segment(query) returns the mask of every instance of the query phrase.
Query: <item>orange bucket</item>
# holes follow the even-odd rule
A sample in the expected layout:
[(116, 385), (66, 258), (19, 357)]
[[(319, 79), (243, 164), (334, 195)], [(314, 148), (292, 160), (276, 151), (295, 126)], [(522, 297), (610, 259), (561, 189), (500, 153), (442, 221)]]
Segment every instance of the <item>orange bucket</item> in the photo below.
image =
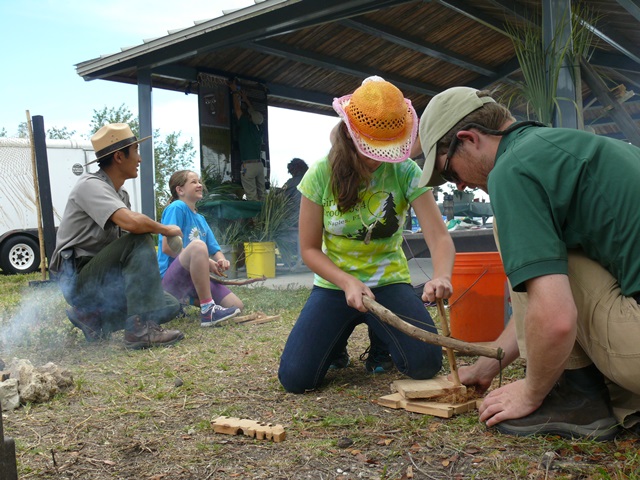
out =
[(455, 259), (452, 278), (454, 293), (449, 300), (450, 329), (452, 337), (469, 342), (487, 342), (495, 340), (501, 333), (507, 320), (508, 296), (507, 278), (498, 252), (477, 252), (473, 253), (457, 253)]

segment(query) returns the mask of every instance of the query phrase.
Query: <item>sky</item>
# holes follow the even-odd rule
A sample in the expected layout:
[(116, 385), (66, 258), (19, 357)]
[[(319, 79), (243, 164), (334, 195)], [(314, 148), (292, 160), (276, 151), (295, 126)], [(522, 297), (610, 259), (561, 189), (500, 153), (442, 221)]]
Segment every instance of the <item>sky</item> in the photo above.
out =
[[(4, 128), (9, 136), (15, 136), (20, 123), (26, 121), (26, 111), (43, 117), (45, 129), (56, 127), (77, 131), (75, 139), (87, 139), (94, 110), (119, 107), (123, 104), (137, 115), (137, 86), (100, 80), (85, 81), (76, 73), (75, 65), (102, 55), (116, 53), (122, 48), (141, 44), (146, 39), (167, 35), (167, 31), (192, 26), (194, 21), (210, 19), (222, 15), (222, 11), (246, 7), (254, 4), (252, 0), (113, 0), (106, 2), (86, 0), (0, 0), (0, 43), (2, 47), (3, 74), (0, 78), (0, 131)], [(299, 157), (311, 164), (324, 156), (329, 150), (329, 131), (338, 122), (337, 118), (269, 107), (270, 154), (273, 184), (282, 185), (289, 177), (285, 167), (292, 158)], [(199, 146), (197, 95), (153, 89), (152, 94), (152, 120), (154, 130), (159, 128), (161, 136), (180, 131), (182, 141), (193, 139), (194, 146)], [(336, 92), (337, 97), (349, 92)]]

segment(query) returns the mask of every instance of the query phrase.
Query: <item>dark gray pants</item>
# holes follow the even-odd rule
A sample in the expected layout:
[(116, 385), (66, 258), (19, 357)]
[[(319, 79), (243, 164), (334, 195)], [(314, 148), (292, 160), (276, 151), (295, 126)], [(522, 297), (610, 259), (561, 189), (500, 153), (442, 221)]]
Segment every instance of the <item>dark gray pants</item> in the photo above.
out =
[(126, 318), (138, 314), (145, 320), (151, 320), (157, 323), (163, 323), (175, 318), (180, 309), (179, 301), (162, 289), (154, 242), (151, 234), (126, 234), (110, 244), (90, 260), (85, 257), (75, 258), (75, 268), (63, 268), (58, 277), (61, 288), (67, 302), (79, 309), (100, 314), (104, 331), (109, 332), (124, 329)]

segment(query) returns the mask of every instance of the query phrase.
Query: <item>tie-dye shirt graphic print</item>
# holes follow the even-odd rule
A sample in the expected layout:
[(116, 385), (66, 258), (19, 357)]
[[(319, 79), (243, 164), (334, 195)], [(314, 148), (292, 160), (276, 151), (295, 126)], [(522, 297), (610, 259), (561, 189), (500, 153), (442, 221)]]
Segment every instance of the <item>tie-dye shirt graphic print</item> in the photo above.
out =
[[(345, 212), (339, 212), (330, 184), (330, 170), (328, 159), (324, 158), (312, 165), (305, 175), (298, 188), (303, 195), (313, 202), (323, 206), (323, 250), (338, 267), (362, 281), (370, 288), (395, 283), (410, 283), (410, 276), (406, 258), (402, 250), (402, 230), (410, 204), (413, 200), (427, 191), (426, 187), (419, 188), (420, 169), (414, 161), (409, 160), (399, 163), (382, 163), (372, 175), (370, 186), (363, 195), (359, 204)], [(316, 275), (314, 284), (322, 287), (336, 289), (335, 285)]]

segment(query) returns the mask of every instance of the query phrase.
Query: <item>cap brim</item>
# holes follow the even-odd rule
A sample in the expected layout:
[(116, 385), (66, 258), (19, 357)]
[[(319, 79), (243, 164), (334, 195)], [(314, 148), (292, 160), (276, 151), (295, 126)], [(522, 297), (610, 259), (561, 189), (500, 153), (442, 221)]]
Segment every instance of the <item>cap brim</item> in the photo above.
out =
[(446, 183), (446, 182), (435, 168), (436, 146), (434, 145), (430, 151), (425, 154), (425, 160), (421, 177), (419, 181), (419, 186), (422, 187), (426, 186), (433, 187), (442, 185)]
[(84, 164), (86, 166), (90, 165), (99, 161), (103, 158), (115, 152), (116, 151), (126, 148), (132, 145), (138, 144), (151, 138), (152, 138), (152, 136), (148, 136), (143, 138), (142, 138), (135, 141), (127, 145), (125, 145), (112, 152), (109, 152), (91, 161)]

